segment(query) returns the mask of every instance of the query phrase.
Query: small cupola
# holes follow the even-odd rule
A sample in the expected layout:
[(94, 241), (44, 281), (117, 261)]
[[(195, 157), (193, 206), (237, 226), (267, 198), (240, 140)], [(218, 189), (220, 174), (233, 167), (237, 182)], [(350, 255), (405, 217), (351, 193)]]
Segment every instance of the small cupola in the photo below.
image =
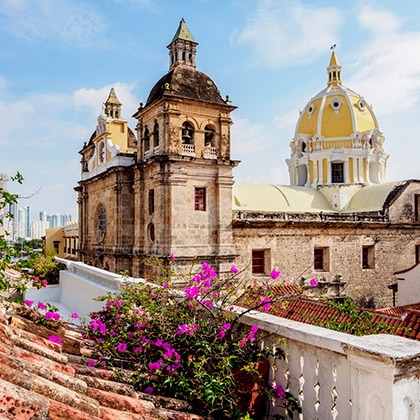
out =
[(122, 104), (118, 99), (115, 92), (114, 88), (111, 88), (108, 98), (104, 104), (104, 112), (107, 117), (118, 119), (121, 118), (121, 110)]
[(179, 26), (171, 42), (168, 46), (170, 58), (170, 71), (172, 71), (176, 66), (181, 65), (186, 65), (191, 67), (196, 68), (196, 47), (198, 44), (195, 40), (188, 28), (183, 18), (180, 22)]
[(330, 62), (328, 68), (327, 66), (328, 78), (328, 86), (340, 85), (342, 84), (341, 77), (341, 71), (342, 67), (338, 62), (335, 52), (335, 45), (331, 47), (332, 51)]

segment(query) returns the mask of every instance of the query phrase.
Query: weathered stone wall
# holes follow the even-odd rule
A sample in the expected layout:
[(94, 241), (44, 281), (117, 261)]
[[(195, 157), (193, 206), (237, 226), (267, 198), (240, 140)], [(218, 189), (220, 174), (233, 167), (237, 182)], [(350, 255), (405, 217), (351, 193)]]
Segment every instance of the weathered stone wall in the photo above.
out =
[[(411, 266), (415, 263), (415, 245), (420, 239), (420, 226), (409, 228), (384, 224), (355, 223), (337, 224), (313, 222), (291, 224), (265, 221), (259, 222), (255, 221), (251, 222), (235, 221), (233, 232), (234, 242), (238, 254), (237, 265), (241, 268), (246, 267), (246, 275), (252, 276), (251, 261), (253, 249), (266, 249), (269, 257), (265, 277), (269, 277), (271, 269), (277, 267), (281, 271), (283, 280), (300, 284), (303, 278), (307, 280), (313, 277), (323, 281), (333, 282), (337, 274), (342, 275), (342, 280), (346, 282), (345, 293), (362, 303), (366, 303), (372, 298), (376, 307), (392, 306), (392, 293), (387, 286), (391, 283), (394, 272)], [(314, 247), (329, 247), (329, 271), (314, 270)], [(374, 268), (362, 269), (362, 246), (374, 246)]]

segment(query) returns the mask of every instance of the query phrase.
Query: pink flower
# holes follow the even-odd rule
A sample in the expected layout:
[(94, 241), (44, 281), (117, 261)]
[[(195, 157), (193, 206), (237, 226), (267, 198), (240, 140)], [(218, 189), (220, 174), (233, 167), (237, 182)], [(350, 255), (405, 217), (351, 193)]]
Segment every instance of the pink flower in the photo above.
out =
[(158, 362), (151, 363), (150, 362), (148, 366), (149, 370), (150, 371), (152, 372), (156, 370), (160, 370), (163, 364), (163, 362), (161, 358)]
[(316, 287), (318, 286), (318, 282), (316, 278), (312, 278), (309, 283), (310, 283), (311, 288), (312, 287)]
[(204, 304), (207, 308), (209, 308), (213, 306), (213, 304), (211, 300), (207, 300)]
[(24, 303), (25, 305), (30, 307), (31, 306), (33, 305), (33, 301), (31, 300), (25, 300)]
[(46, 280), (42, 280), (41, 285), (42, 283), (42, 287), (47, 287), (48, 283), (48, 281)]
[(251, 327), (251, 331), (254, 335), (259, 329), (259, 327), (258, 327), (254, 325), (254, 326)]
[(163, 340), (159, 338), (158, 338), (154, 344), (155, 346), (160, 347), (163, 345)]
[(239, 273), (239, 269), (234, 265), (233, 265), (230, 270), (233, 274), (235, 274)]
[(96, 361), (92, 359), (87, 363), (87, 366), (92, 367), (94, 367), (96, 365)]
[(154, 390), (153, 388), (149, 386), (150, 387), (147, 387), (144, 391), (144, 393), (149, 394), (149, 395), (153, 394)]
[(170, 258), (170, 259), (174, 260), (176, 257), (174, 253), (171, 253)]
[(240, 347), (244, 347), (245, 345), (246, 339), (244, 338), (243, 337), (240, 341), (239, 345)]
[(59, 345), (61, 345), (61, 338), (54, 335), (52, 335), (48, 337), (49, 341), (53, 342)]
[(42, 302), (38, 302), (37, 305), (40, 310), (43, 310), (47, 308), (47, 306)]
[(272, 393), (275, 398), (283, 399), (285, 396), (285, 391), (281, 385), (274, 385), (273, 383), (271, 384), (272, 388)]
[(55, 313), (51, 311), (49, 311), (44, 314), (46, 315), (44, 315), (47, 320), (52, 320), (54, 316)]
[(116, 301), (115, 299), (115, 306), (117, 307), (121, 307), (121, 301), (117, 299)]
[(266, 297), (260, 301), (259, 306), (262, 306), (262, 309), (266, 312), (268, 312), (270, 310), (271, 304), (270, 305), (271, 301), (270, 298)]
[(143, 336), (141, 339), (141, 343), (144, 344), (148, 343), (149, 340), (145, 337)]
[(226, 323), (222, 325), (219, 332), (216, 336), (217, 338), (222, 339), (225, 337), (226, 333), (226, 331), (230, 329), (231, 324), (230, 323)]
[(164, 283), (163, 286), (164, 289), (167, 289), (169, 287), (167, 283)]
[(134, 353), (141, 353), (143, 350), (143, 348), (141, 347), (135, 347), (133, 350)]
[(122, 352), (121, 353), (126, 351), (127, 349), (127, 344), (123, 343), (118, 343), (117, 348), (118, 352)]
[(274, 280), (278, 279), (280, 276), (280, 271), (278, 271), (275, 269), (274, 268), (271, 272), (271, 278)]
[(78, 317), (80, 316), (76, 313), (74, 311), (71, 315), (71, 318), (76, 319), (80, 318)]
[(38, 282), (40, 280), (39, 276), (35, 276), (34, 278), (34, 282)]
[(60, 319), (60, 314), (58, 313), (53, 313), (53, 318), (55, 321), (59, 321)]

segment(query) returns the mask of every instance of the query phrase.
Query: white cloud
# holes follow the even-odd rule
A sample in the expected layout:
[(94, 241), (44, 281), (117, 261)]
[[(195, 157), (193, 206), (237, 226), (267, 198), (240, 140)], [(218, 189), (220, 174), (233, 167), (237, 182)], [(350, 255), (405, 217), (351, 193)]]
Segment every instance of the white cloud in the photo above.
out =
[(6, 19), (8, 31), (18, 37), (30, 40), (36, 38), (52, 40), (57, 39), (70, 43), (85, 44), (97, 38), (106, 31), (106, 26), (104, 21), (99, 13), (95, 9), (85, 2), (65, 0), (0, 0), (0, 12)]
[(245, 29), (236, 36), (236, 41), (240, 44), (251, 44), (255, 50), (250, 60), (251, 65), (277, 68), (294, 66), (299, 64), (312, 62), (331, 45), (338, 42), (338, 32), (343, 20), (339, 11), (332, 7), (315, 7), (301, 4), (298, 0), (283, 0), (279, 1), (267, 0), (259, 0), (256, 11), (250, 19)]
[(114, 87), (116, 95), (122, 104), (122, 114), (123, 118), (130, 120), (131, 117), (139, 107), (139, 103), (133, 92), (136, 86), (132, 83), (130, 84), (119, 82), (102, 87), (98, 89), (88, 88), (82, 88), (74, 92), (73, 96), (74, 104), (77, 110), (83, 109), (87, 109), (92, 116), (98, 116), (102, 110), (102, 105), (106, 100), (112, 87)]
[[(348, 85), (365, 96), (366, 100), (373, 103), (376, 113), (381, 114), (392, 113), (411, 108), (418, 103), (418, 99), (420, 92), (420, 55), (416, 53), (420, 50), (420, 32), (403, 32), (401, 22), (396, 15), (369, 5), (361, 9), (359, 16), (359, 24), (372, 33), (371, 39), (361, 48), (361, 52), (352, 60), (352, 75), (348, 80)], [(380, 22), (380, 24), (371, 24), (374, 22)]]
[(254, 123), (240, 117), (236, 117), (232, 129), (231, 137), (232, 139), (232, 156), (239, 157), (245, 154), (249, 154), (267, 149), (270, 142), (270, 139), (266, 129), (263, 125)]

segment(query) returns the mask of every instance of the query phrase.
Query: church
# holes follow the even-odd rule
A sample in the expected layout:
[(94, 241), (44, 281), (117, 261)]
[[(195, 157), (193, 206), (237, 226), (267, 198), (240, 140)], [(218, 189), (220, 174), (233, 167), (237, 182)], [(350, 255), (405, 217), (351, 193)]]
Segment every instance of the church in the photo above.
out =
[[(388, 287), (396, 271), (412, 266), (420, 261), (420, 180), (385, 182), (387, 155), (384, 149), (384, 137), (372, 108), (361, 95), (342, 85), (342, 70), (334, 49), (327, 69), (327, 86), (308, 101), (299, 115), (290, 148), (292, 153), (287, 161), (291, 185), (234, 183), (233, 170), (239, 163), (231, 154), (231, 138), (232, 113), (236, 108), (228, 97), (223, 98), (210, 77), (196, 69), (197, 42), (182, 19), (169, 46), (169, 70), (152, 88), (145, 104), (141, 103), (133, 118), (137, 121), (134, 134), (121, 114), (122, 106), (113, 88), (106, 100), (95, 130), (81, 150), (81, 178), (77, 187), (79, 214), (79, 256), (83, 262), (115, 272), (127, 271), (133, 276), (152, 276), (156, 270), (146, 262), (150, 256), (159, 258), (164, 266), (172, 265), (181, 271), (189, 269), (192, 263), (207, 261), (220, 272), (227, 272), (234, 263), (251, 279), (269, 280), (272, 268), (280, 269), (284, 281), (307, 286), (311, 278), (317, 278), (319, 295), (354, 297), (358, 305), (378, 308), (392, 305), (392, 292)], [(169, 257), (174, 254), (176, 263)]]

